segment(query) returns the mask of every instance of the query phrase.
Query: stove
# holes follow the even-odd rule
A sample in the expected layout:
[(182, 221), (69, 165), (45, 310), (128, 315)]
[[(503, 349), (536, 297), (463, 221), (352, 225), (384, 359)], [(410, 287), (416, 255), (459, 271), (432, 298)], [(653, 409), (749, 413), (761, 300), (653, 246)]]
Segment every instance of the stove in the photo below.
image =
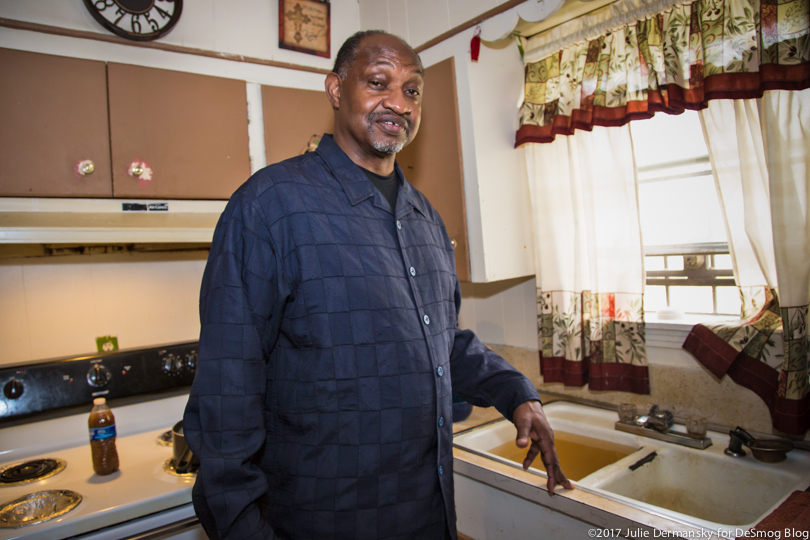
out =
[[(149, 348), (50, 360), (0, 368), (0, 478), (0, 539), (74, 538), (84, 540), (117, 540), (129, 538), (170, 538), (188, 540), (206, 539), (190, 503), (195, 474), (177, 473), (173, 466), (170, 429), (181, 419), (196, 366), (196, 341)], [(93, 472), (87, 424), (93, 398), (105, 396), (115, 416), (120, 470), (110, 475), (100, 476)], [(21, 526), (15, 526), (14, 519), (27, 514)]]

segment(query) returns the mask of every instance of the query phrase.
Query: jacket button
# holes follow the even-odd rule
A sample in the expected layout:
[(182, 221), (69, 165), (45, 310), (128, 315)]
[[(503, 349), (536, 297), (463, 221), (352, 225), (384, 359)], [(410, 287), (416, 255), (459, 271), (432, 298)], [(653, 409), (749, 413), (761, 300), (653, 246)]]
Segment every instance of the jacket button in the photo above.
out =
[(438, 470), (438, 472), (440, 476), (443, 475), (443, 466), (439, 465)]
[(409, 270), (411, 276), (415, 276), (416, 275), (416, 271), (414, 267), (410, 267)]
[(437, 375), (440, 377), (443, 376), (443, 371), (444, 371), (442, 367), (440, 366), (439, 366), (436, 371), (437, 371)]
[(400, 221), (398, 220), (397, 219), (396, 225), (398, 230), (401, 230), (402, 226)]
[(438, 418), (438, 426), (441, 427), (444, 425), (444, 420), (443, 416)]
[(426, 313), (423, 317), (423, 321), (425, 325), (429, 325), (430, 323), (430, 319), (428, 315)]

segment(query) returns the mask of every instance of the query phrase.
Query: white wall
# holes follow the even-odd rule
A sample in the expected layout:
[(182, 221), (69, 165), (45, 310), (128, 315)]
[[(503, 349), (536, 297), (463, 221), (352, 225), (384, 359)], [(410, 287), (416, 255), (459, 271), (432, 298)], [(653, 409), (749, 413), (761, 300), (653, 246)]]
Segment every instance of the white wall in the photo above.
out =
[(459, 316), (459, 327), (473, 330), (484, 343), (510, 346), (534, 350), (538, 350), (538, 344), (536, 310), (536, 292), (535, 277), (527, 277), (484, 284), (462, 283), (462, 304)]
[[(330, 69), (334, 60), (278, 48), (278, 2), (269, 0), (187, 0), (184, 4), (180, 21), (168, 34), (158, 40), (164, 43), (260, 58), (270, 60)], [(0, 17), (58, 27), (111, 35), (92, 18), (82, 0), (3, 0), (0, 4)], [(358, 0), (331, 0), (331, 47), (333, 57), (341, 43), (350, 35), (360, 28)], [(96, 44), (98, 48), (105, 48), (110, 45)]]
[(416, 47), (469, 20), (506, 2), (508, 0), (359, 0), (360, 21), (362, 29), (381, 29), (400, 36), (413, 46)]
[(96, 337), (115, 335), (120, 349), (140, 347), (197, 339), (199, 335), (198, 308), (199, 290), (207, 251), (186, 253), (76, 256), (4, 260), (0, 266), (0, 365), (96, 352)]

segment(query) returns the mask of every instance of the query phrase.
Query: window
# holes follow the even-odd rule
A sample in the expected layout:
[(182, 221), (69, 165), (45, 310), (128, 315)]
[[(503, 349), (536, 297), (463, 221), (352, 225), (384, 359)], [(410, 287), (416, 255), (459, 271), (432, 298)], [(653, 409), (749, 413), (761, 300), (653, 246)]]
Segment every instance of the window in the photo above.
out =
[(707, 149), (697, 111), (687, 111), (677, 116), (660, 113), (648, 120), (637, 121), (630, 123), (639, 181), (639, 197), (641, 228), (645, 251), (646, 281), (644, 307), (646, 312), (661, 312), (665, 308), (686, 313), (740, 315), (740, 299), (734, 280), (722, 210), (718, 201)]

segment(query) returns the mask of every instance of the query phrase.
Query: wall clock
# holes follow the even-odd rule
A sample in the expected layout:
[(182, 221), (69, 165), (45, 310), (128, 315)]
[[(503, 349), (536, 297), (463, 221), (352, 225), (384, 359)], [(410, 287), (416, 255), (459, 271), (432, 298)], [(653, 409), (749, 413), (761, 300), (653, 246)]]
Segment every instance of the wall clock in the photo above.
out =
[(123, 38), (139, 41), (147, 41), (156, 39), (166, 34), (173, 28), (180, 18), (182, 10), (182, 0), (84, 0), (84, 4), (95, 19), (108, 30)]

